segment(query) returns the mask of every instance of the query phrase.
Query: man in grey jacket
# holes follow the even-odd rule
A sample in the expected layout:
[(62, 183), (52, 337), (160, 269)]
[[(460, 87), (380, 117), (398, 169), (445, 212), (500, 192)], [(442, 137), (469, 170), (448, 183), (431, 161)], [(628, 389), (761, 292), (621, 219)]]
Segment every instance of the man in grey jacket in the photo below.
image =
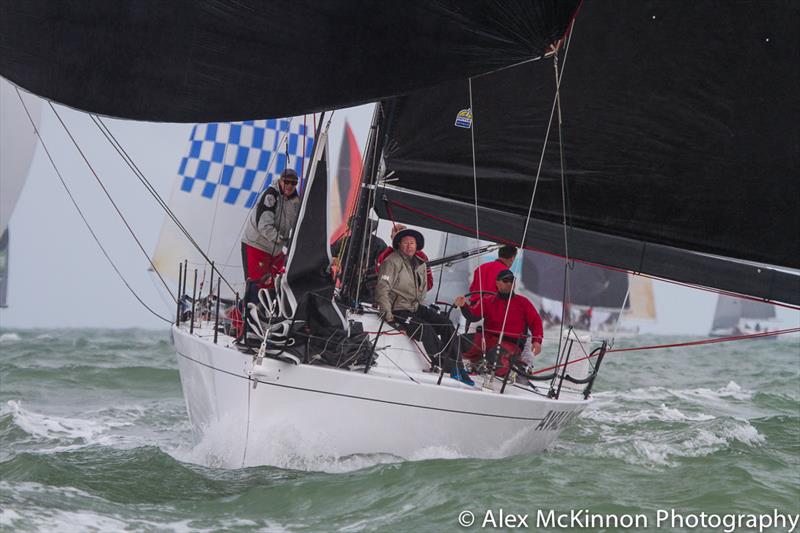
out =
[(376, 290), (376, 303), (382, 312), (387, 323), (404, 332), (413, 339), (421, 341), (431, 361), (450, 373), (453, 378), (470, 385), (474, 384), (462, 366), (457, 364), (458, 344), (453, 326), (446, 317), (424, 304), (426, 294), (428, 290), (426, 263), (415, 254), (424, 247), (424, 238), (420, 232), (409, 229), (403, 229), (394, 236), (392, 244), (394, 251), (384, 259), (379, 268)]
[(284, 260), (283, 249), (298, 219), (301, 203), (297, 190), (298, 178), (295, 169), (287, 168), (281, 174), (280, 178), (264, 190), (250, 214), (246, 223), (242, 240), (242, 261), (246, 280), (250, 280), (260, 287), (270, 287), (274, 285), (273, 276), (282, 268)]

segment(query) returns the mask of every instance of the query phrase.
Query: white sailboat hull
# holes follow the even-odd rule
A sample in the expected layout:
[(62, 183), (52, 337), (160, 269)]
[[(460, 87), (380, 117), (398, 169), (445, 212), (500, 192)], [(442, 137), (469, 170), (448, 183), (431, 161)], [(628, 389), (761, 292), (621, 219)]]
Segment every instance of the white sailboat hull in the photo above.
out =
[(177, 353), (181, 380), (191, 422), (210, 461), (230, 467), (260, 465), (302, 465), (322, 457), (342, 458), (356, 454), (386, 454), (404, 459), (418, 459), (434, 457), (466, 457), (497, 458), (542, 451), (555, 440), (568, 421), (578, 414), (589, 402), (576, 392), (562, 391), (560, 399), (555, 400), (509, 385), (504, 394), (475, 387), (470, 388), (446, 377), (440, 386), (436, 385), (437, 375), (399, 371), (377, 366), (368, 374), (315, 365), (297, 365), (268, 358), (254, 367), (253, 357), (213, 341), (213, 335), (207, 328), (190, 334), (184, 325), (172, 329)]

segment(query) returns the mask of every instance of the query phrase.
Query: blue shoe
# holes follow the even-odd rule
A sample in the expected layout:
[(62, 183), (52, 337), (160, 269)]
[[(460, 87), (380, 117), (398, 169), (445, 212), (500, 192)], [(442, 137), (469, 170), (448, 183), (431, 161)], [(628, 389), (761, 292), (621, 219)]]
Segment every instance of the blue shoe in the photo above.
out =
[(470, 378), (468, 373), (463, 369), (454, 369), (450, 375), (452, 379), (459, 381), (470, 386), (474, 386), (475, 385), (474, 381)]

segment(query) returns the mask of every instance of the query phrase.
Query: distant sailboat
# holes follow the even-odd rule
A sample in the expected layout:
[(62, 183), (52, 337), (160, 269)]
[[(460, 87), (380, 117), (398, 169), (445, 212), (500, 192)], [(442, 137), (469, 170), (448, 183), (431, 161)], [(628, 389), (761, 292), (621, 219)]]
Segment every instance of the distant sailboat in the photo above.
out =
[(745, 335), (768, 332), (779, 328), (776, 322), (776, 313), (775, 306), (767, 303), (738, 298), (726, 295), (719, 295), (711, 329), (709, 335), (714, 337)]

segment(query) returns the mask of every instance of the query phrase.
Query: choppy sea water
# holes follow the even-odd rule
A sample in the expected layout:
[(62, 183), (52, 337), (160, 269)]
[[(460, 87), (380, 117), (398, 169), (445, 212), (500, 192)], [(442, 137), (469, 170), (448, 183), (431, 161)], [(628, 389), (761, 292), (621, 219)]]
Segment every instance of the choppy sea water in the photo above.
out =
[[(800, 513), (800, 342), (797, 338), (774, 341), (754, 341), (607, 355), (596, 385), (595, 402), (563, 433), (557, 444), (544, 454), (497, 460), (480, 460), (452, 457), (400, 462), (392, 458), (367, 456), (317, 460), (301, 465), (264, 466), (236, 470), (217, 468), (190, 431), (169, 332), (92, 330), (42, 331), (0, 331), (0, 531), (490, 531), (499, 518), (499, 513), (527, 515), (527, 531), (620, 530), (611, 523), (587, 525), (588, 514), (606, 516), (645, 515), (648, 530), (721, 531), (725, 529), (667, 520), (656, 527), (657, 512), (672, 509), (681, 516), (781, 513), (787, 515)], [(556, 523), (536, 523), (537, 514), (583, 512), (565, 528)], [(642, 337), (623, 341), (630, 345), (675, 342), (675, 338)], [(470, 528), (458, 525), (461, 512), (471, 511), (476, 521)], [(768, 531), (788, 531), (776, 523)], [(759, 530), (743, 526), (736, 531)]]

